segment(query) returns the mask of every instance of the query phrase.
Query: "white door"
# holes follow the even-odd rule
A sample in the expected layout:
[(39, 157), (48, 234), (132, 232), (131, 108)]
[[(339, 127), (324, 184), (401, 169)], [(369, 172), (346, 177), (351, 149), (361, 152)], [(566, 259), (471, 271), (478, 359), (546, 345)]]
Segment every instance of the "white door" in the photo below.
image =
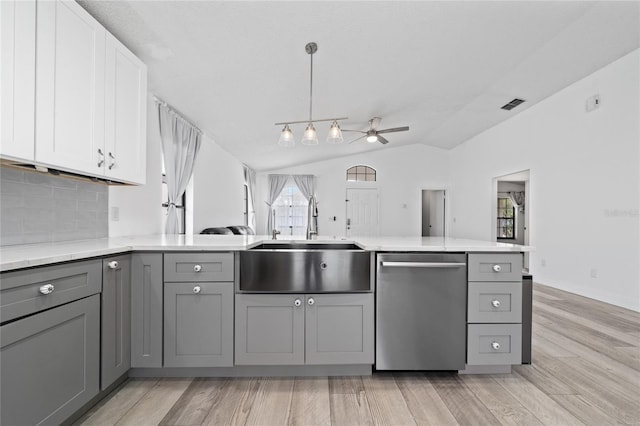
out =
[(1, 83), (1, 87), (0, 154), (6, 158), (34, 161), (35, 92), (36, 34), (36, 0), (24, 1), (5, 0), (0, 2)]
[(105, 110), (105, 134), (106, 176), (121, 181), (144, 184), (146, 177), (146, 110), (147, 72), (146, 65), (110, 34), (106, 34)]
[(346, 236), (351, 237), (374, 236), (378, 236), (378, 191), (374, 188), (348, 188), (346, 195)]
[(98, 176), (104, 173), (104, 111), (105, 29), (75, 1), (42, 1), (37, 3), (36, 70), (36, 162)]

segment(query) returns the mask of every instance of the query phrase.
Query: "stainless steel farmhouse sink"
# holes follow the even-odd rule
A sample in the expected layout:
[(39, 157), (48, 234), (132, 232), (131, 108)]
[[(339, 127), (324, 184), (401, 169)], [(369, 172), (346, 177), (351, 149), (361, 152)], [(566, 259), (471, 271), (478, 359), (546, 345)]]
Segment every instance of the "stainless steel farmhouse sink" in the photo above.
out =
[(368, 292), (372, 290), (372, 253), (363, 250), (353, 243), (283, 242), (266, 242), (240, 253), (239, 291), (251, 293), (314, 293), (337, 292)]

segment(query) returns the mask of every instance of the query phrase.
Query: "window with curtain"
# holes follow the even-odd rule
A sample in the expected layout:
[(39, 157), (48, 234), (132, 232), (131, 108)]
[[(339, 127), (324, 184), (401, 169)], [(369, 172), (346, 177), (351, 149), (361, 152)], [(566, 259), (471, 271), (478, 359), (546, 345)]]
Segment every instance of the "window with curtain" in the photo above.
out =
[(278, 197), (273, 204), (275, 212), (275, 228), (283, 235), (305, 235), (307, 226), (307, 217), (308, 201), (302, 194), (292, 178), (290, 179), (285, 186)]

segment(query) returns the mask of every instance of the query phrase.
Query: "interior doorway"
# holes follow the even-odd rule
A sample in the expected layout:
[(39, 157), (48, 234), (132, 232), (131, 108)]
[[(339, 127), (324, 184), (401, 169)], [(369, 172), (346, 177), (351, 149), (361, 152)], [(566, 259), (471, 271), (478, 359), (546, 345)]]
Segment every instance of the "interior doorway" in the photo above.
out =
[(346, 193), (346, 237), (378, 236), (378, 190), (375, 188), (347, 188)]
[[(504, 242), (522, 245), (530, 245), (530, 214), (531, 210), (530, 191), (530, 170), (522, 171), (494, 178), (492, 207), (493, 211), (492, 234), (493, 241)], [(525, 251), (523, 259), (523, 271), (529, 271), (529, 253)]]
[(422, 236), (441, 237), (445, 237), (445, 222), (446, 200), (446, 190), (432, 190), (422, 190)]

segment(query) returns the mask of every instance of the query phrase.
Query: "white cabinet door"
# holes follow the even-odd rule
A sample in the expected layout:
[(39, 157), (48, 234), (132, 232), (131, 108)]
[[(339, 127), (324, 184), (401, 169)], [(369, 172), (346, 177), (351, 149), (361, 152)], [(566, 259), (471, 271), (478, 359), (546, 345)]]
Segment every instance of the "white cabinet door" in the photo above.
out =
[(4, 158), (34, 161), (35, 85), (36, 25), (36, 5), (35, 0), (23, 1), (7, 0), (0, 2), (0, 11), (1, 79), (0, 86), (2, 95), (0, 105), (1, 112), (0, 127), (0, 155)]
[(106, 161), (105, 176), (115, 180), (141, 184), (145, 184), (146, 172), (146, 108), (147, 74), (146, 66), (112, 35), (107, 33), (106, 38), (105, 105), (105, 147)]
[(72, 1), (51, 1), (37, 2), (36, 101), (36, 162), (54, 167), (96, 176), (104, 175), (104, 113), (105, 29), (79, 5)]

